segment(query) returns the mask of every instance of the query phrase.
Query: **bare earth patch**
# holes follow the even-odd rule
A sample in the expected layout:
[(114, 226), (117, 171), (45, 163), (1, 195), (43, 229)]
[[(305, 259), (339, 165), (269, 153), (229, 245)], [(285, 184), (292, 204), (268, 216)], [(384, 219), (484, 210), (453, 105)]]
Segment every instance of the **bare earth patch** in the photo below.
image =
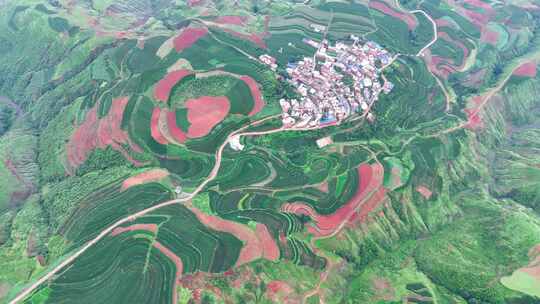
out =
[(122, 184), (121, 190), (125, 190), (131, 187), (142, 184), (163, 179), (169, 175), (169, 171), (159, 168), (161, 169), (153, 169), (146, 171), (134, 176), (127, 178)]

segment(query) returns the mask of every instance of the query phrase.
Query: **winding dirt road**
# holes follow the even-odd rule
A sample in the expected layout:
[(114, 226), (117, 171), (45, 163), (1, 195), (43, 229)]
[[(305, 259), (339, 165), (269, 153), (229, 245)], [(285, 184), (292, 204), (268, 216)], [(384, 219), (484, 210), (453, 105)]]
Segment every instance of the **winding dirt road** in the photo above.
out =
[(240, 133), (248, 128), (259, 124), (265, 121), (281, 116), (281, 114), (277, 114), (251, 123), (231, 133), (217, 150), (215, 164), (208, 177), (190, 194), (184, 197), (172, 200), (166, 201), (128, 216), (116, 222), (104, 230), (97, 236), (88, 242), (82, 247), (51, 270), (31, 285), (25, 289), (12, 300), (8, 303), (13, 304), (21, 302), (44, 282), (51, 279), (54, 275), (67, 266), (98, 242), (112, 232), (116, 228), (121, 225), (135, 220), (140, 217), (159, 209), (167, 206), (188, 201), (190, 200), (202, 191), (206, 185), (216, 177), (221, 166), (222, 154), (225, 147), (229, 142), (233, 136), (237, 135), (242, 136), (253, 136), (274, 133), (280, 131), (290, 131), (287, 129), (280, 128), (267, 131)]

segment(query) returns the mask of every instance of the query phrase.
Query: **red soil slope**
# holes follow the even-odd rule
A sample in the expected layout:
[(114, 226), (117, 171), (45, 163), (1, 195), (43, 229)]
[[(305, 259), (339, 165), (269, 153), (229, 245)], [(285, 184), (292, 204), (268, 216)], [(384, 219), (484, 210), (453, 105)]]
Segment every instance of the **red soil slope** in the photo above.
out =
[(149, 231), (155, 234), (158, 230), (158, 226), (156, 224), (152, 224), (148, 223), (150, 224), (136, 224), (126, 227), (118, 227), (114, 229), (111, 233), (111, 236), (116, 236), (125, 232), (136, 231), (138, 230)]
[(415, 17), (413, 15), (409, 14), (405, 14), (397, 11), (390, 7), (385, 3), (377, 1), (370, 1), (369, 3), (369, 7), (380, 11), (385, 14), (399, 19), (403, 21), (407, 24), (409, 30), (413, 30), (417, 25), (417, 21)]
[(481, 33), (481, 37), (480, 40), (488, 44), (495, 45), (497, 44), (499, 36), (499, 33), (494, 31), (489, 30), (487, 27), (484, 27), (484, 28)]
[(169, 73), (162, 79), (157, 83), (154, 89), (154, 96), (157, 100), (166, 102), (169, 99), (170, 93), (175, 84), (185, 77), (191, 74), (192, 72), (184, 69), (184, 70), (173, 71)]
[(181, 129), (178, 127), (176, 119), (176, 113), (173, 111), (168, 111), (167, 114), (167, 124), (169, 132), (177, 142), (182, 143), (183, 143), (187, 140), (187, 136), (185, 132)]
[(201, 38), (207, 35), (209, 29), (205, 28), (185, 28), (173, 41), (174, 45), (177, 52), (180, 52), (185, 49), (191, 46)]
[(176, 284), (178, 282), (182, 275), (183, 271), (183, 264), (181, 259), (176, 254), (156, 240), (154, 240), (153, 245), (154, 249), (155, 248), (165, 255), (172, 261), (173, 261), (176, 267), (175, 284), (173, 288), (173, 304), (176, 304), (178, 300)]
[(241, 25), (244, 25), (247, 19), (247, 17), (245, 16), (218, 16), (220, 17), (216, 18), (214, 22), (221, 24)]
[(153, 169), (141, 173), (137, 175), (127, 178), (122, 184), (121, 190), (125, 190), (131, 187), (142, 184), (163, 179), (169, 175), (168, 171), (164, 169)]
[(362, 220), (372, 211), (377, 207), (384, 197), (385, 190), (382, 186), (384, 169), (381, 165), (375, 164), (373, 165), (363, 164), (357, 169), (360, 176), (360, 182), (354, 196), (334, 213), (329, 215), (319, 215), (309, 206), (299, 203), (286, 204), (282, 207), (282, 211), (308, 215), (314, 220), (315, 226), (308, 227), (308, 231), (318, 237), (322, 237), (329, 236), (338, 231), (346, 222), (358, 219)]
[(249, 87), (254, 100), (254, 106), (252, 110), (250, 111), (249, 116), (252, 116), (260, 112), (265, 105), (261, 92), (257, 83), (254, 79), (248, 76), (243, 76), (239, 78), (246, 83)]
[(535, 77), (537, 72), (537, 67), (536, 62), (533, 61), (522, 64), (518, 68), (514, 70), (513, 75), (527, 77)]
[(68, 162), (71, 170), (75, 169), (86, 160), (91, 151), (97, 148), (105, 149), (108, 145), (120, 153), (137, 167), (142, 164), (131, 157), (122, 145), (127, 143), (135, 152), (141, 152), (143, 151), (130, 140), (127, 132), (121, 129), (121, 122), (123, 117), (123, 113), (129, 99), (128, 97), (122, 97), (113, 100), (108, 114), (99, 120), (97, 113), (98, 105), (97, 105), (89, 111), (84, 122), (78, 127), (72, 135), (66, 147)]
[(416, 188), (416, 191), (420, 194), (426, 199), (430, 199), (432, 195), (432, 191), (430, 189), (423, 185), (421, 185)]
[(230, 233), (243, 242), (244, 246), (241, 250), (236, 265), (237, 266), (253, 261), (260, 258), (264, 258), (273, 261), (277, 260), (279, 257), (279, 249), (274, 240), (265, 227), (258, 227), (262, 224), (258, 224), (255, 232), (246, 226), (232, 221), (225, 220), (219, 217), (206, 214), (202, 212), (198, 209), (188, 205), (186, 205), (197, 217), (200, 222), (205, 225), (214, 230)]
[(204, 96), (199, 98), (186, 101), (185, 105), (188, 110), (187, 117), (190, 124), (187, 135), (188, 138), (196, 138), (205, 136), (210, 132), (212, 128), (224, 119), (229, 112), (230, 108), (230, 104), (228, 98), (223, 96), (216, 97), (208, 96)]
[(168, 144), (168, 140), (164, 137), (160, 130), (159, 126), (159, 122), (161, 113), (161, 108), (157, 107), (155, 107), (152, 114), (151, 121), (151, 127), (150, 125), (151, 131), (151, 135), (154, 140), (159, 143), (163, 145), (167, 145)]

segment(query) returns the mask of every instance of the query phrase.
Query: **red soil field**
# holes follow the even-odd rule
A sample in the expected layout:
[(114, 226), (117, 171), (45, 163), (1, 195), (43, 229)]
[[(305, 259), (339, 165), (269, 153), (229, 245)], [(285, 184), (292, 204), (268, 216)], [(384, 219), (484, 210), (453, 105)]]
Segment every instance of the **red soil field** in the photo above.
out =
[(252, 95), (254, 100), (254, 106), (252, 110), (250, 111), (249, 116), (252, 116), (256, 114), (262, 110), (265, 105), (265, 103), (262, 97), (262, 94), (257, 83), (254, 79), (249, 76), (243, 76), (239, 78), (246, 83), (250, 89)]
[(436, 21), (435, 22), (438, 27), (453, 27), (453, 23), (445, 19), (439, 18), (434, 20)]
[(229, 29), (222, 29), (226, 32), (241, 39), (247, 40), (252, 42), (258, 46), (259, 47), (265, 49), (267, 48), (266, 44), (263, 39), (264, 34), (256, 34), (254, 33), (250, 34), (246, 34), (242, 33)]
[(415, 17), (412, 15), (399, 12), (390, 7), (385, 3), (376, 1), (370, 1), (369, 3), (369, 7), (380, 11), (385, 14), (399, 19), (403, 21), (407, 24), (409, 30), (413, 30), (417, 25), (417, 21)]
[(202, 4), (204, 0), (187, 0), (187, 2), (188, 6), (192, 7), (197, 6)]
[[(385, 191), (382, 187), (384, 168), (380, 165), (376, 164), (372, 165), (367, 164), (363, 164), (357, 168), (360, 178), (360, 182), (354, 196), (334, 213), (329, 215), (319, 215), (309, 206), (299, 203), (290, 203), (282, 206), (282, 211), (308, 215), (315, 221), (315, 226), (308, 227), (309, 232), (318, 237), (323, 237), (331, 235), (341, 228), (342, 224), (350, 220), (354, 220), (358, 218), (362, 219), (374, 209), (377, 207), (384, 197)], [(371, 195), (367, 202), (363, 202), (368, 195)]]
[(151, 127), (150, 125), (151, 131), (151, 135), (154, 140), (159, 143), (163, 145), (167, 145), (168, 144), (168, 140), (164, 137), (159, 129), (159, 120), (161, 113), (161, 108), (157, 107), (155, 107), (152, 114), (151, 121)]
[(487, 13), (492, 14), (494, 13), (494, 9), (488, 4), (480, 0), (466, 0), (462, 1), (473, 6), (484, 9)]
[(467, 114), (468, 120), (466, 128), (473, 130), (478, 129), (483, 127), (483, 122), (479, 112), (475, 109), (464, 109), (465, 113)]
[(265, 297), (275, 303), (284, 303), (285, 300), (286, 302), (286, 296), (294, 292), (294, 289), (285, 282), (283, 281), (282, 281), (275, 280), (268, 283), (266, 288)]
[(220, 16), (214, 20), (216, 21), (214, 22), (221, 24), (241, 25), (244, 25), (247, 19), (247, 17), (245, 16)]
[(243, 242), (244, 246), (241, 251), (235, 266), (239, 266), (261, 258), (267, 259), (271, 261), (276, 261), (279, 257), (279, 249), (267, 229), (257, 227), (255, 232), (246, 226), (232, 221), (225, 220), (219, 217), (206, 214), (195, 208), (186, 204), (185, 206), (193, 212), (201, 223), (214, 230), (230, 233)]
[(157, 83), (154, 89), (154, 98), (160, 101), (167, 102), (169, 98), (171, 91), (175, 84), (185, 77), (191, 74), (192, 72), (188, 70), (184, 69), (182, 70), (174, 71), (169, 73), (162, 79)]
[(185, 132), (181, 129), (178, 126), (176, 120), (176, 113), (173, 111), (168, 111), (167, 114), (167, 124), (169, 132), (174, 138), (177, 142), (182, 143), (183, 143), (187, 140), (187, 136)]
[(498, 41), (499, 35), (499, 33), (498, 32), (489, 30), (487, 27), (484, 27), (484, 28), (481, 33), (481, 37), (480, 39), (481, 41), (492, 45), (496, 45)]
[(158, 230), (158, 226), (155, 224), (136, 224), (126, 227), (118, 227), (116, 228), (111, 232), (111, 236), (116, 236), (125, 232), (136, 231), (138, 230), (149, 231), (155, 234)]
[(328, 193), (329, 189), (328, 190), (329, 185), (328, 187), (328, 182), (326, 181), (318, 185), (317, 189), (323, 192)]
[(211, 130), (211, 129), (225, 118), (229, 112), (230, 108), (230, 103), (227, 97), (221, 96), (217, 97), (209, 96), (204, 96), (199, 98), (186, 101), (185, 105), (188, 110), (187, 116), (190, 126), (187, 134), (188, 138), (196, 138), (206, 136)]
[(432, 195), (432, 191), (430, 189), (423, 185), (421, 185), (416, 188), (416, 191), (420, 194), (426, 199), (430, 199)]
[(191, 46), (201, 38), (207, 35), (209, 29), (205, 28), (185, 28), (173, 41), (176, 51), (179, 52)]
[(108, 146), (121, 153), (124, 157), (137, 166), (143, 165), (131, 157), (121, 144), (128, 144), (134, 151), (138, 152), (143, 151), (131, 141), (127, 132), (121, 129), (121, 122), (123, 117), (123, 113), (129, 99), (128, 97), (122, 97), (113, 100), (108, 114), (99, 120), (97, 114), (98, 104), (89, 111), (84, 122), (74, 131), (66, 147), (68, 162), (71, 172), (85, 161), (91, 151), (97, 148), (105, 149)]
[(153, 169), (141, 173), (137, 175), (127, 178), (122, 184), (121, 191), (125, 190), (131, 187), (149, 182), (161, 180), (169, 175), (168, 171), (164, 169)]
[(532, 61), (530, 62), (524, 63), (514, 70), (513, 75), (525, 77), (535, 77), (537, 73), (537, 67), (536, 62)]
[(455, 66), (455, 62), (453, 65), (456, 69), (460, 69), (464, 66), (469, 55), (469, 50), (461, 41), (452, 39), (446, 32), (438, 32), (438, 36), (443, 39), (455, 45), (456, 45), (462, 50), (463, 54), (463, 60), (460, 66)]
[(161, 243), (155, 240), (154, 239), (153, 246), (155, 248), (165, 255), (172, 261), (173, 261), (176, 266), (175, 285), (172, 289), (173, 289), (173, 293), (172, 297), (173, 299), (173, 303), (176, 304), (178, 300), (176, 284), (178, 282), (182, 275), (183, 271), (183, 264), (181, 259), (169, 249), (161, 244)]

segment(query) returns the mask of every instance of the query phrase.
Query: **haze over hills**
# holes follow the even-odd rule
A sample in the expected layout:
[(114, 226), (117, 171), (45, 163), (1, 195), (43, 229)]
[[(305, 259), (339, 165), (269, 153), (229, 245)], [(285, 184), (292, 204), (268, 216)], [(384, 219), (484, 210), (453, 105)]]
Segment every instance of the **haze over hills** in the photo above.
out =
[(538, 72), (540, 4), (535, 1), (442, 0), (298, 1), (243, 0), (123, 1), (0, 0), (0, 303), (540, 303), (540, 133)]

